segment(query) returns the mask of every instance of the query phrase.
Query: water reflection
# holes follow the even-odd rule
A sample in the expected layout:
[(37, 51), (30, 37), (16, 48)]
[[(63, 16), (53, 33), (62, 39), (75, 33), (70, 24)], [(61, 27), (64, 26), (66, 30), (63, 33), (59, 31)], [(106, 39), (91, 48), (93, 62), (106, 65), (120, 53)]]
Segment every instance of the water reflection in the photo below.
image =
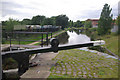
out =
[(81, 34), (81, 31), (79, 30), (73, 30), (75, 31), (71, 30), (66, 32), (65, 33), (60, 35), (57, 37), (56, 37), (59, 41), (61, 46), (62, 45), (67, 45), (80, 44), (90, 42), (90, 38), (86, 35), (85, 34)]
[(73, 33), (74, 32), (79, 35), (80, 34), (84, 31), (80, 29), (70, 29), (72, 30), (68, 30)]
[[(89, 43), (90, 42), (90, 38), (86, 35), (85, 34), (81, 34), (81, 31), (79, 30), (71, 30), (66, 32), (65, 32), (56, 37), (59, 41), (59, 45), (71, 45), (78, 44)], [(49, 44), (51, 43), (48, 43), (48, 46), (51, 46)], [(44, 46), (46, 46), (45, 44)]]
[(67, 44), (69, 41), (68, 40), (70, 36), (69, 36), (67, 32), (65, 32), (60, 35), (56, 37), (59, 41), (60, 44)]

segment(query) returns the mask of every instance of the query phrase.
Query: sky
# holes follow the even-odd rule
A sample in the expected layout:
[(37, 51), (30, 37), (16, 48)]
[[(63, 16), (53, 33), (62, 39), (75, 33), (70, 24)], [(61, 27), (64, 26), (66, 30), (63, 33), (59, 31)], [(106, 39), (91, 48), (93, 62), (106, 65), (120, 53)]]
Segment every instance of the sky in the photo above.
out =
[[(47, 17), (56, 16), (63, 14), (67, 15), (69, 18), (69, 20), (77, 21), (78, 20), (83, 21), (87, 19), (99, 19), (101, 12), (105, 3), (109, 4), (112, 9), (113, 18), (116, 18), (118, 15), (118, 4), (119, 0), (1, 0), (0, 5), (0, 12), (2, 15), (0, 16), (0, 20), (3, 21), (8, 20), (10, 18), (17, 19), (15, 20), (20, 20), (20, 21), (24, 19), (25, 18), (31, 19), (34, 16), (39, 15), (43, 15)], [(2, 4), (2, 8), (1, 6)]]

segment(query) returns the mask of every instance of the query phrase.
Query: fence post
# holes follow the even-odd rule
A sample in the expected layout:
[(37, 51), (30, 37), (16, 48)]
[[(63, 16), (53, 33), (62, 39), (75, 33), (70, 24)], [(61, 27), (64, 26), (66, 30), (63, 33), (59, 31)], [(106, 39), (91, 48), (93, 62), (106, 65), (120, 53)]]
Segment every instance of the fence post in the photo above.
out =
[(10, 37), (10, 52), (12, 50), (11, 45), (11, 33), (9, 39)]
[(43, 35), (42, 33), (41, 45), (42, 48), (43, 46)]
[(51, 39), (52, 37), (52, 31), (51, 33)]
[(19, 42), (19, 48), (20, 46), (20, 34), (18, 34)]
[(46, 39), (47, 45), (48, 47), (48, 32), (46, 35)]
[(7, 41), (8, 39), (8, 35), (6, 30), (4, 31), (5, 33), (5, 37)]

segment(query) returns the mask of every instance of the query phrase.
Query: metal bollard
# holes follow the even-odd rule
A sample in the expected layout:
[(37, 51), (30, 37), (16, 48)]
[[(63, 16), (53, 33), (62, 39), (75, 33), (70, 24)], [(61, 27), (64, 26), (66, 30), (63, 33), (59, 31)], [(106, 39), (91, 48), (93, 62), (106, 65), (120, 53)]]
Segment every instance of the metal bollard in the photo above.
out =
[(51, 38), (50, 40), (51, 48), (53, 51), (54, 52), (58, 52), (58, 47), (59, 43), (58, 39), (54, 38)]

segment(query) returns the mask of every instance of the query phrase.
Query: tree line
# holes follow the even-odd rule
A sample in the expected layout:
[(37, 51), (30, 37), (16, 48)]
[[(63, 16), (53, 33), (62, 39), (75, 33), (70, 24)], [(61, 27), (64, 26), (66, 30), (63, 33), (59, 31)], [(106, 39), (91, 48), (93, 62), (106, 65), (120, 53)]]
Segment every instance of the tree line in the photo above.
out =
[(76, 27), (80, 27), (84, 25), (84, 21), (76, 20), (78, 21), (74, 22), (72, 20), (68, 20), (70, 19), (65, 15), (61, 15), (55, 16), (50, 17), (50, 18), (43, 15), (36, 15), (38, 16), (33, 16), (32, 19), (30, 19), (26, 18), (21, 21), (12, 19), (13, 18), (9, 18), (9, 20), (3, 21), (2, 20), (2, 24), (4, 27), (5, 28), (9, 30), (14, 28), (12, 27), (15, 25), (42, 25), (40, 26), (46, 25), (61, 26), (62, 28), (63, 29), (69, 27), (74, 27), (72, 26)]
[[(47, 17), (43, 15), (36, 15), (38, 16), (33, 16), (32, 19), (30, 19), (26, 18), (21, 21), (12, 19), (10, 17), (10, 19), (6, 21), (2, 21), (2, 25), (6, 27), (3, 27), (9, 30), (12, 30), (15, 24), (16, 25), (42, 25), (40, 26), (46, 25), (61, 26), (62, 28), (62, 29), (70, 27), (82, 27), (84, 26), (86, 28), (92, 28), (92, 24), (91, 21), (82, 21), (78, 20), (75, 22), (74, 23), (71, 19), (70, 21), (69, 18), (65, 15), (61, 15), (49, 17)], [(98, 26), (97, 31), (99, 35), (109, 34), (112, 27), (113, 27), (114, 23), (115, 22), (118, 26), (119, 27), (120, 14), (119, 16), (118, 14), (118, 18), (115, 20), (113, 20), (113, 14), (111, 14), (112, 8), (109, 7), (111, 6), (107, 4), (106, 3), (103, 7), (100, 17), (99, 21), (98, 22)]]

